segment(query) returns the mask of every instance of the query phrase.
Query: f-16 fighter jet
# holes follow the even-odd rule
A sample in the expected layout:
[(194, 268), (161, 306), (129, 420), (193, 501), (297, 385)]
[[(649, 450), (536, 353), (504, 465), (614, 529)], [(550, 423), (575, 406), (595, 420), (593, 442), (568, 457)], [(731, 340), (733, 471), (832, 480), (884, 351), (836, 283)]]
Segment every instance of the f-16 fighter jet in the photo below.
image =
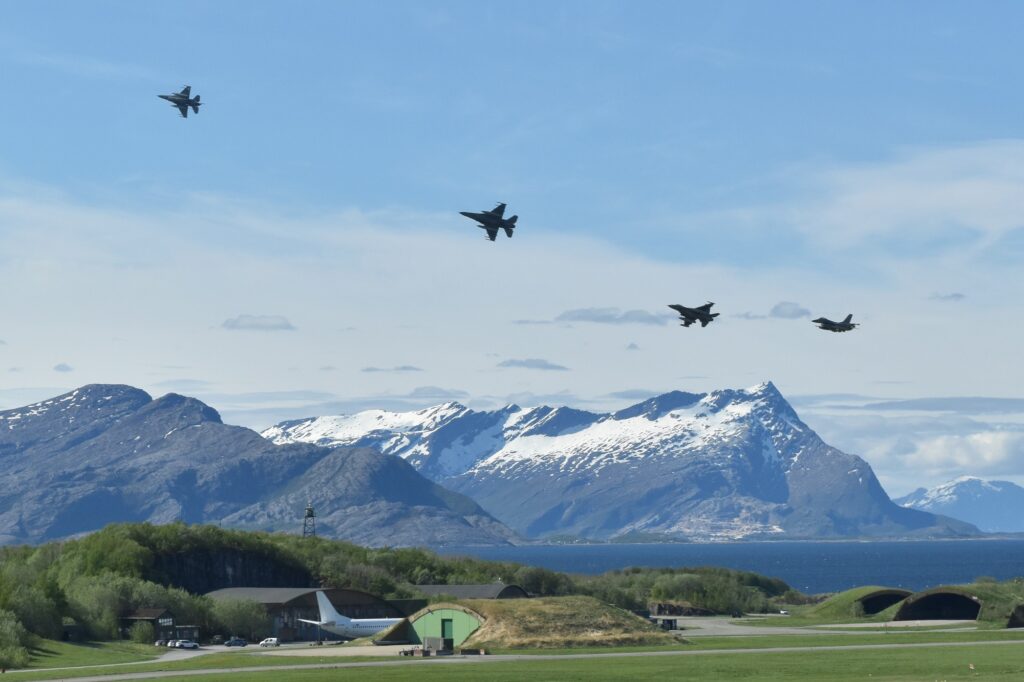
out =
[(479, 227), (486, 230), (488, 240), (495, 241), (499, 229), (503, 229), (509, 238), (513, 237), (513, 232), (518, 216), (514, 215), (508, 219), (504, 219), (503, 215), (506, 207), (506, 203), (499, 203), (495, 208), (489, 211), (481, 212), (461, 212), (459, 213), (480, 223)]
[(694, 308), (690, 308), (676, 304), (670, 304), (669, 307), (679, 313), (681, 322), (681, 326), (688, 327), (698, 320), (701, 324), (701, 327), (705, 327), (715, 319), (720, 313), (711, 313), (710, 310), (714, 303), (709, 302), (701, 306)]
[(848, 314), (845, 319), (839, 322), (835, 322), (823, 317), (811, 321), (818, 325), (820, 329), (835, 332), (846, 332), (852, 330), (859, 325), (851, 322), (852, 318), (852, 314)]
[(189, 106), (197, 114), (201, 105), (199, 94), (193, 98), (190, 96), (191, 86), (185, 85), (181, 92), (169, 95), (158, 95), (158, 97), (171, 102), (172, 106), (177, 107), (182, 117), (187, 119)]

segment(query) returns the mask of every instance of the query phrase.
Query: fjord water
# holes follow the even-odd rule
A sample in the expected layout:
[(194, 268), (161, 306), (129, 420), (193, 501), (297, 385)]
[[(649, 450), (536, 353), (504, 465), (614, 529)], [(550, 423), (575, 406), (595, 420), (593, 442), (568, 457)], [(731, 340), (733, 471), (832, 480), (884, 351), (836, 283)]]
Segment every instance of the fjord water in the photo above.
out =
[(740, 543), (549, 545), (478, 547), (447, 547), (437, 550), (443, 554), (468, 555), (490, 560), (511, 561), (571, 573), (596, 574), (632, 566), (653, 567), (716, 566), (750, 571), (782, 579), (792, 587), (808, 594), (835, 592), (862, 585), (899, 587), (915, 591), (941, 585), (967, 583), (982, 575), (1002, 580), (1024, 576), (1024, 539), (991, 540), (828, 542), (762, 542)]

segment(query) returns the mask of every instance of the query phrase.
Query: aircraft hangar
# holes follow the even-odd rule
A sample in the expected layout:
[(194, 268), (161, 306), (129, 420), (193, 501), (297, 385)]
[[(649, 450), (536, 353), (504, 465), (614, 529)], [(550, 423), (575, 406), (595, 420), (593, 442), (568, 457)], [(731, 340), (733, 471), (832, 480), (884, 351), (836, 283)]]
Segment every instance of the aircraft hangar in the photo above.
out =
[[(230, 587), (207, 593), (213, 600), (234, 599), (252, 600), (263, 604), (272, 620), (272, 635), (283, 641), (316, 641), (319, 628), (315, 625), (303, 623), (299, 619), (319, 620), (319, 612), (316, 601), (316, 592), (323, 591), (338, 611), (351, 618), (385, 618), (404, 617), (425, 605), (425, 600), (405, 600), (392, 602), (359, 590), (330, 588), (237, 587)], [(322, 631), (318, 633), (321, 639), (339, 639), (333, 635)], [(235, 633), (222, 633), (228, 635)]]

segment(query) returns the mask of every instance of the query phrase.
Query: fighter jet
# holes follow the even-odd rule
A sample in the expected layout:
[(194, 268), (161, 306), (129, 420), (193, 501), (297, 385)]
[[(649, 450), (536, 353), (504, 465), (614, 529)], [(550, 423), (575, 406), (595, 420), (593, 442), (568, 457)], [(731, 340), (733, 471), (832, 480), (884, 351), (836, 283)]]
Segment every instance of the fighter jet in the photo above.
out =
[(506, 207), (506, 203), (499, 203), (495, 208), (489, 211), (481, 212), (460, 212), (460, 214), (481, 223), (478, 227), (486, 230), (488, 240), (495, 241), (499, 229), (503, 229), (509, 238), (513, 237), (513, 232), (518, 216), (514, 215), (508, 219), (504, 219), (503, 215)]
[(845, 332), (853, 330), (858, 324), (851, 322), (852, 318), (852, 314), (848, 314), (844, 320), (836, 322), (823, 317), (811, 321), (818, 325), (820, 329), (835, 332)]
[(158, 95), (158, 97), (171, 102), (172, 106), (177, 107), (182, 117), (187, 119), (189, 106), (197, 114), (201, 105), (199, 94), (192, 98), (190, 94), (191, 89), (189, 85), (185, 85), (181, 92), (169, 95)]
[(688, 327), (698, 320), (701, 324), (701, 327), (705, 327), (715, 319), (720, 313), (711, 313), (710, 310), (714, 303), (709, 302), (701, 306), (694, 308), (690, 308), (677, 304), (670, 304), (669, 307), (680, 314), (681, 326)]

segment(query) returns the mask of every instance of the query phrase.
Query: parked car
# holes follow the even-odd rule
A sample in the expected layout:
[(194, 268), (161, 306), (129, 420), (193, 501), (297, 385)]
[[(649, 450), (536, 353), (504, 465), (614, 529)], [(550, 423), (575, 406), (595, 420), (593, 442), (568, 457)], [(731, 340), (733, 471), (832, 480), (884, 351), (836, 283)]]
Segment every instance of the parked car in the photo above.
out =
[(274, 637), (268, 637), (261, 641), (260, 644), (261, 647), (276, 647), (280, 646), (278, 638)]
[(219, 645), (224, 643), (224, 639), (223, 635), (214, 635), (211, 639), (211, 644)]
[(224, 642), (224, 646), (229, 647), (244, 647), (248, 644), (246, 640), (241, 638), (233, 637)]
[(179, 640), (173, 639), (166, 641), (166, 646), (169, 648), (174, 648), (176, 647)]
[(198, 643), (190, 640), (178, 640), (176, 646), (177, 648), (190, 649), (198, 649), (199, 647)]
[(161, 640), (157, 640), (154, 642), (154, 646), (162, 647), (166, 647), (166, 640), (160, 639)]

